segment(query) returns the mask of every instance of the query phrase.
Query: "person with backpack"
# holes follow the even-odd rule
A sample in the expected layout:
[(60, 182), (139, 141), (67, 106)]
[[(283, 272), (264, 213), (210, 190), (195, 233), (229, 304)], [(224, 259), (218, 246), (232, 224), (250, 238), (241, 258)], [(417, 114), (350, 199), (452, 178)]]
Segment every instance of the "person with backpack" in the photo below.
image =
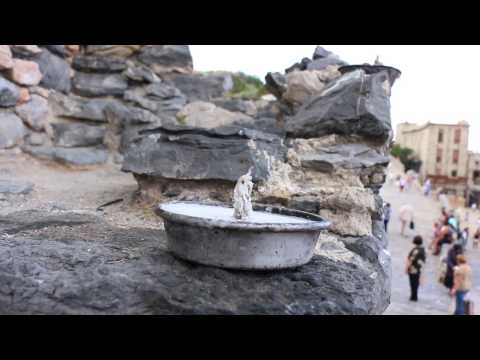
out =
[(472, 287), (472, 270), (470, 266), (467, 262), (466, 258), (463, 254), (457, 255), (457, 260), (458, 266), (455, 267), (454, 272), (454, 284), (451, 290), (450, 294), (455, 297), (456, 302), (455, 311), (454, 315), (467, 315), (467, 310), (465, 304), (465, 297)]
[(414, 248), (410, 252), (407, 258), (406, 271), (407, 275), (409, 276), (409, 280), (411, 292), (410, 301), (418, 302), (418, 290), (420, 283), (423, 267), (426, 261), (426, 254), (425, 250), (423, 246), (423, 240), (421, 236), (416, 235), (413, 240)]

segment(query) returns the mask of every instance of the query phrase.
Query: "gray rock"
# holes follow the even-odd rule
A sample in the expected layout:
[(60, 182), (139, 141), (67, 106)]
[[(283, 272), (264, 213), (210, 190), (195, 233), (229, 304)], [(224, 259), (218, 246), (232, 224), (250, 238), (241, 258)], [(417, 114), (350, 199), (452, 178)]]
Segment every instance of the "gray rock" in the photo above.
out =
[(287, 73), (287, 74), (291, 72), (298, 71), (303, 71), (307, 69), (309, 64), (313, 61), (312, 60), (308, 58), (304, 58), (300, 63), (297, 63), (293, 65), (284, 71)]
[(123, 75), (129, 79), (141, 83), (158, 83), (162, 81), (152, 70), (145, 66), (130, 66), (124, 71)]
[(28, 145), (34, 146), (38, 146), (45, 145), (48, 141), (49, 140), (47, 135), (44, 133), (37, 133), (33, 132), (28, 135), (25, 140)]
[(147, 46), (144, 46), (140, 51), (138, 58), (142, 63), (149, 66), (156, 74), (168, 72), (183, 72), (190, 73), (193, 69), (193, 63), (190, 51), (188, 45), (151, 45)]
[(37, 131), (43, 131), (46, 127), (48, 123), (49, 117), (49, 108), (48, 101), (44, 98), (38, 95), (33, 94), (30, 101), (26, 103), (16, 107), (16, 113), (28, 126)]
[(34, 184), (27, 182), (18, 181), (14, 181), (2, 179), (0, 179), (0, 194), (27, 194), (31, 192), (33, 190)]
[(253, 116), (257, 115), (257, 110), (254, 101), (247, 101), (240, 99), (218, 99), (213, 101), (215, 105), (224, 109), (234, 112), (240, 112), (248, 115)]
[(71, 89), (71, 69), (69, 64), (63, 59), (53, 54), (46, 49), (43, 49), (42, 53), (32, 58), (39, 66), (43, 77), (40, 83), (41, 86), (48, 89), (53, 89), (65, 93), (69, 93)]
[(318, 95), (314, 96), (299, 109), (296, 115), (287, 119), (286, 126), (287, 134), (293, 137), (310, 138), (333, 134), (358, 135), (383, 141), (387, 140), (392, 130), (390, 116), (390, 101), (385, 84), (388, 80), (388, 76), (384, 73), (365, 75), (363, 71), (359, 70), (344, 75), (332, 82)]
[(89, 97), (106, 96), (122, 96), (128, 87), (128, 81), (120, 74), (97, 74), (76, 72), (73, 82), (73, 90), (77, 95)]
[(379, 165), (384, 166), (388, 166), (390, 160), (388, 156), (384, 156), (378, 153), (375, 149), (363, 144), (354, 144), (343, 144), (326, 147), (317, 151), (317, 153), (300, 157), (302, 166), (306, 168), (311, 168), (322, 172), (326, 172), (330, 173), (339, 168), (352, 169), (359, 169), (371, 167)]
[(10, 45), (10, 47), (14, 56), (23, 59), (30, 59), (35, 56), (42, 52), (43, 50), (36, 45)]
[(284, 160), (286, 151), (279, 137), (249, 129), (244, 129), (234, 126), (211, 129), (185, 129), (169, 127), (164, 127), (146, 131), (126, 149), (123, 171), (130, 172), (136, 174), (173, 179), (194, 180), (225, 180), (234, 182), (251, 167), (253, 167), (253, 177), (256, 181), (266, 180), (270, 173), (270, 164), (273, 158)]
[(173, 116), (181, 110), (186, 105), (187, 101), (186, 97), (176, 88), (166, 84), (160, 83), (155, 83), (145, 87), (135, 88), (126, 91), (124, 95), (124, 100), (128, 101), (154, 113), (160, 116), (163, 112)]
[(43, 45), (43, 47), (44, 47), (54, 54), (63, 58), (65, 58), (69, 57), (70, 53), (69, 52), (66, 48), (65, 45)]
[(313, 55), (313, 60), (315, 60), (329, 57), (329, 56), (333, 55), (332, 52), (328, 51), (322, 47), (320, 46), (317, 46)]
[(82, 124), (70, 124), (61, 123), (57, 124), (53, 124), (54, 136), (54, 144), (59, 147), (64, 147), (68, 148), (77, 147), (84, 147), (102, 145), (106, 131), (105, 128), (97, 126), (93, 126)]
[(78, 55), (73, 59), (72, 67), (76, 70), (84, 72), (110, 73), (123, 72), (127, 67), (126, 60), (121, 58), (116, 57), (98, 56)]
[(329, 65), (342, 66), (348, 65), (349, 64), (335, 56), (332, 56), (324, 58), (319, 58), (311, 62), (306, 66), (306, 70), (322, 70), (326, 69)]
[(13, 113), (5, 111), (0, 111), (0, 149), (12, 148), (17, 145), (21, 144), (26, 133), (26, 129), (21, 119)]
[(137, 52), (141, 49), (142, 45), (86, 45), (86, 54), (92, 54), (100, 56), (113, 56), (122, 57), (126, 58), (131, 56)]
[(4, 78), (0, 74), (0, 107), (12, 107), (16, 105), (20, 97), (20, 93), (18, 88), (15, 84)]
[(80, 166), (97, 165), (106, 163), (108, 159), (108, 153), (105, 149), (89, 148), (69, 148), (51, 147), (43, 146), (33, 147), (24, 145), (21, 149), (26, 153), (40, 159), (54, 161), (62, 164), (76, 166)]
[(281, 99), (283, 95), (287, 90), (287, 82), (285, 76), (277, 72), (278, 73), (268, 73), (265, 79), (266, 81), (266, 86), (269, 91), (276, 97), (279, 99)]
[(72, 95), (66, 96), (58, 92), (54, 92), (50, 95), (49, 100), (53, 113), (57, 116), (72, 118), (82, 120), (88, 120), (98, 122), (106, 122), (104, 111), (107, 106), (123, 109), (124, 105), (119, 100), (113, 99), (87, 99)]
[(232, 80), (230, 74), (194, 74), (190, 75), (178, 74), (180, 75), (170, 76), (169, 79), (172, 85), (180, 90), (185, 95), (186, 95), (191, 102), (196, 101), (210, 101), (213, 99), (223, 97), (232, 87)]
[(320, 250), (310, 263), (297, 269), (275, 272), (252, 272), (232, 271), (191, 264), (175, 258), (167, 250), (165, 232), (148, 229), (121, 229), (112, 227), (99, 218), (90, 215), (64, 212), (49, 213), (37, 211), (26, 211), (0, 217), (0, 234), (10, 234), (0, 241), (0, 314), (98, 315), (129, 314), (143, 315), (244, 314), (270, 315), (381, 314), (388, 305), (388, 290), (377, 266), (346, 249), (340, 251), (350, 255), (350, 260), (335, 257), (335, 250)]

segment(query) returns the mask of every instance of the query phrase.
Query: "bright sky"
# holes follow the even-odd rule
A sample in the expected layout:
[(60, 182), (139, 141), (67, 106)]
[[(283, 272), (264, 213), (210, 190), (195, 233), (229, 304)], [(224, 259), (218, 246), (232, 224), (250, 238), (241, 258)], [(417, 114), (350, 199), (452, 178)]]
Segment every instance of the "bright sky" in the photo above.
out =
[[(398, 79), (392, 91), (392, 117), (393, 125), (406, 121), (421, 123), (427, 122), (454, 123), (463, 120), (470, 122), (470, 130), (469, 149), (480, 152), (480, 142), (477, 135), (480, 131), (480, 89), (480, 46), (387, 45), (321, 45), (326, 49), (335, 53), (350, 64), (373, 63), (378, 54), (382, 63), (395, 67), (402, 71), (402, 77)], [(268, 72), (283, 72), (287, 68), (305, 57), (312, 58), (316, 45), (192, 45), (191, 49), (194, 60), (194, 68), (199, 71), (220, 70), (237, 72), (238, 71), (257, 76), (263, 80)]]

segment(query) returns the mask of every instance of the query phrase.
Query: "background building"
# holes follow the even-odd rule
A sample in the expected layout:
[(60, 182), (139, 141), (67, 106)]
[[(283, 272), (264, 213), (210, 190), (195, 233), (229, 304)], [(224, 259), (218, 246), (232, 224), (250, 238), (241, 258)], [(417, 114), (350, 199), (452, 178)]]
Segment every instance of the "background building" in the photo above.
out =
[(417, 157), (423, 162), (420, 171), (420, 177), (423, 182), (428, 178), (432, 181), (434, 188), (442, 188), (451, 194), (466, 197), (468, 188), (469, 154), (468, 147), (469, 125), (466, 121), (461, 121), (456, 124), (442, 124), (428, 123), (420, 125), (409, 123), (402, 123), (397, 126), (396, 142), (401, 146), (411, 148)]

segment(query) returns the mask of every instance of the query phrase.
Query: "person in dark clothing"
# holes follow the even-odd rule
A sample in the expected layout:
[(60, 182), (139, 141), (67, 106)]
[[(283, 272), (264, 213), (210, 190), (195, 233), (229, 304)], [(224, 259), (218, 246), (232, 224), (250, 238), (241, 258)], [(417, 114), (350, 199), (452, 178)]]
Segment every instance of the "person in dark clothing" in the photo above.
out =
[(391, 205), (390, 203), (386, 203), (384, 207), (384, 220), (385, 232), (388, 232), (388, 226), (391, 216)]
[(422, 269), (426, 261), (426, 252), (423, 246), (423, 240), (420, 235), (415, 236), (413, 241), (414, 247), (410, 252), (407, 259), (406, 273), (408, 274), (409, 278), (411, 292), (410, 301), (418, 301), (418, 288), (420, 284), (420, 281)]
[(451, 290), (454, 284), (454, 267), (458, 265), (457, 262), (457, 256), (463, 253), (462, 247), (460, 244), (456, 244), (452, 246), (452, 248), (448, 251), (447, 258), (447, 270), (445, 276), (444, 285), (450, 290)]

